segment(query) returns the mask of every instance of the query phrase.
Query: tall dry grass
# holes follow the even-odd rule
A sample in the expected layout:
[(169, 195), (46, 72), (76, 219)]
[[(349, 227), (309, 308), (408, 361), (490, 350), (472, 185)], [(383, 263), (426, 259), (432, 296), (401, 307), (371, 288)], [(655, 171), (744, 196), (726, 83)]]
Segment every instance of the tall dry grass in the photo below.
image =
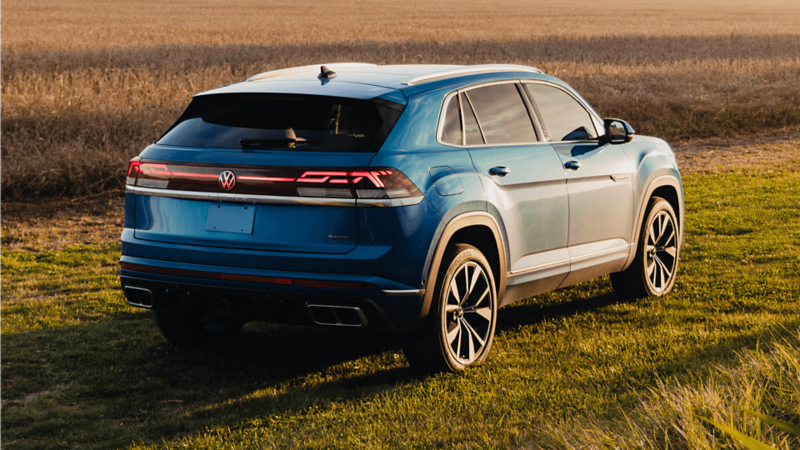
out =
[(734, 439), (714, 426), (712, 422), (734, 429), (780, 450), (800, 449), (800, 437), (793, 436), (745, 412), (750, 409), (795, 424), (800, 424), (800, 331), (796, 331), (762, 348), (743, 352), (733, 365), (718, 368), (700, 382), (687, 385), (676, 382), (662, 381), (641, 399), (640, 406), (621, 420), (608, 421), (600, 418), (585, 418), (552, 426), (541, 433), (539, 444), (542, 448), (582, 449), (586, 450), (605, 449), (627, 450), (631, 449), (715, 450), (739, 447)]
[(492, 62), (534, 65), (573, 84), (604, 115), (625, 118), (641, 132), (674, 140), (723, 135), (743, 136), (753, 132), (800, 124), (800, 5), (796, 2), (692, 2), (684, 0), (657, 5), (603, 4), (586, 0), (567, 0), (558, 4), (472, 1), (329, 2), (185, 1), (168, 3), (146, 1), (122, 2), (75, 0), (55, 4), (44, 0), (7, 0), (2, 3), (2, 194), (9, 196), (87, 194), (120, 187), (127, 160), (153, 141), (179, 114), (195, 92), (237, 81), (264, 70), (330, 61), (361, 61), (386, 64), (401, 63), (475, 64)]

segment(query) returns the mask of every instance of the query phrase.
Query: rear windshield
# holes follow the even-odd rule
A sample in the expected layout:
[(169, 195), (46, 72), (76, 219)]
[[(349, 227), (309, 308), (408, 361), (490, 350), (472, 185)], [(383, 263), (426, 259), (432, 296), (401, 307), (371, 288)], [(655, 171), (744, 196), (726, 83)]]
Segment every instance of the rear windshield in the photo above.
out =
[(195, 97), (178, 121), (159, 139), (158, 144), (187, 147), (325, 152), (377, 152), (399, 117), (403, 106), (394, 103), (323, 96), (255, 94), (219, 94)]

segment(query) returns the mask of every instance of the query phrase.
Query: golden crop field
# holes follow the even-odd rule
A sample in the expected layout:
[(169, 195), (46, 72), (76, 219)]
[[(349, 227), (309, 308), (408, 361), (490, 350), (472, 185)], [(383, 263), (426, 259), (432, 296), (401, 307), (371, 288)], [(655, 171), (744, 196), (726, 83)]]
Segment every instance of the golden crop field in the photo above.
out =
[(108, 0), (3, 0), (2, 10), (2, 193), (6, 196), (88, 194), (121, 187), (127, 160), (159, 136), (180, 113), (195, 92), (238, 81), (261, 71), (299, 65), (342, 61), (467, 64), (508, 63), (533, 65), (572, 84), (604, 115), (625, 118), (640, 132), (675, 140), (717, 136), (742, 136), (800, 124), (800, 3), (795, 0), (729, 1), (596, 2), (587, 0), (529, 1), (432, 0), (289, 2), (245, 0), (114, 1)]

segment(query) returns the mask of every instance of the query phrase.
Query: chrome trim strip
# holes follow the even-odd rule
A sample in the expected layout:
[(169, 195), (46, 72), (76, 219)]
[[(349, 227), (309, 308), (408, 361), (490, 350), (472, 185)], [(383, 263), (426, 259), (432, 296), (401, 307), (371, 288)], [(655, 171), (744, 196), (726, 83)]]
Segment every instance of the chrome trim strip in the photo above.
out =
[(383, 290), (382, 292), (387, 295), (395, 296), (416, 295), (425, 295), (425, 289), (414, 289), (412, 290)]
[(623, 181), (628, 180), (632, 178), (632, 174), (631, 173), (628, 173), (624, 174), (615, 174), (611, 175), (611, 177), (614, 181), (618, 182), (619, 181)]
[(268, 196), (245, 194), (216, 193), (185, 191), (169, 190), (127, 186), (126, 192), (143, 195), (162, 197), (211, 201), (225, 201), (267, 204), (300, 205), (341, 206), (356, 206), (356, 199), (323, 198), (313, 197), (300, 197)]
[(507, 276), (513, 276), (547, 269), (568, 263), (570, 264), (595, 257), (620, 251), (624, 249), (630, 249), (631, 244), (626, 244), (626, 245), (609, 249), (603, 250), (561, 260), (521, 269), (514, 270), (509, 272)]
[(126, 186), (126, 192), (135, 194), (169, 198), (190, 199), (194, 200), (240, 202), (262, 204), (301, 205), (363, 207), (394, 207), (414, 205), (421, 203), (423, 196), (388, 199), (353, 199), (335, 198), (301, 197), (271, 196), (247, 194), (216, 193), (170, 190), (130, 186)]
[(561, 265), (568, 264), (572, 261), (569, 258), (561, 260), (529, 267), (510, 271), (509, 274), (513, 276), (536, 271), (547, 269)]
[(366, 63), (324, 63), (320, 64), (316, 64), (282, 69), (260, 73), (250, 77), (245, 81), (249, 82), (258, 81), (270, 78), (298, 74), (313, 71), (319, 71), (321, 66), (325, 66), (330, 69), (350, 67), (361, 67), (376, 66), (376, 64)]
[(624, 249), (630, 250), (631, 244), (625, 244), (625, 245), (595, 252), (590, 253), (570, 258), (570, 262), (577, 262), (594, 257), (601, 256), (605, 254), (610, 254), (616, 252), (622, 251)]
[(510, 72), (528, 72), (542, 74), (541, 70), (532, 67), (517, 65), (493, 64), (483, 65), (468, 66), (460, 68), (447, 70), (419, 76), (413, 78), (407, 81), (402, 82), (403, 85), (412, 85), (431, 80), (470, 74), (507, 71)]
[(417, 196), (415, 197), (410, 197), (390, 199), (357, 199), (355, 206), (362, 207), (394, 207), (414, 205), (419, 204), (425, 196)]

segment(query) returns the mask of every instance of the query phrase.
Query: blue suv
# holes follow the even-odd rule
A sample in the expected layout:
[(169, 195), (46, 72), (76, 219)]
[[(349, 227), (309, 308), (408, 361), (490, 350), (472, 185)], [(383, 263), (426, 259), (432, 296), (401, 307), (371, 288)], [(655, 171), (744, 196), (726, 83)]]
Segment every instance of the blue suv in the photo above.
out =
[(120, 279), (129, 304), (153, 310), (158, 327), (170, 342), (185, 345), (221, 342), (233, 337), (248, 320), (383, 330), (403, 334), (406, 354), (411, 364), (428, 370), (455, 371), (484, 360), (492, 345), (498, 309), (513, 302), (610, 273), (615, 291), (633, 297), (665, 295), (675, 283), (683, 226), (683, 193), (674, 151), (662, 140), (637, 135), (625, 121), (601, 118), (579, 94), (563, 82), (531, 67), (507, 65), (457, 66), (342, 64), (300, 67), (263, 73), (244, 81), (196, 95), (174, 125), (130, 163), (127, 179)]

